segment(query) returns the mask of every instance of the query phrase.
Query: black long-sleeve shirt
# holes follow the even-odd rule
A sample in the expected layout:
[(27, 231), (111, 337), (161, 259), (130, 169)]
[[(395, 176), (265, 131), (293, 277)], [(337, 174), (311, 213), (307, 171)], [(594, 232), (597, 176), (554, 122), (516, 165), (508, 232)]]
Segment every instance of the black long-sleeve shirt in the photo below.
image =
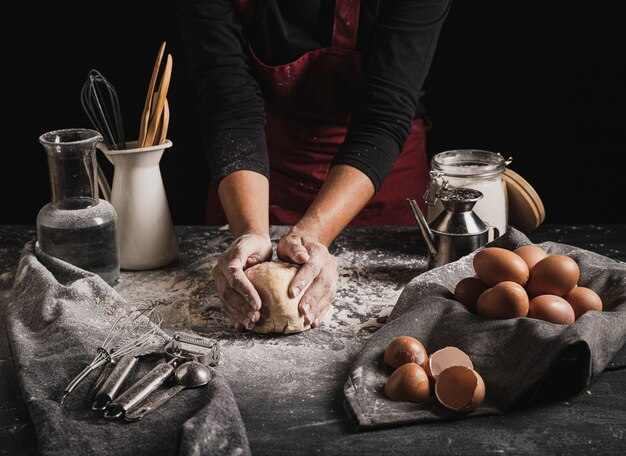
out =
[[(247, 41), (251, 42), (257, 56), (268, 65), (281, 65), (292, 61), (307, 52), (331, 45), (335, 0), (257, 0), (251, 23), (245, 25), (230, 0), (178, 0), (184, 42), (191, 65), (197, 91), (203, 141), (207, 154), (213, 180), (217, 182), (230, 173), (241, 169), (257, 171), (269, 177), (269, 170), (264, 129), (264, 102), (259, 84), (255, 78)], [(412, 120), (425, 114), (420, 101), (423, 86), (435, 49), (440, 30), (449, 8), (449, 0), (361, 0), (357, 48), (362, 53), (364, 68), (363, 78), (354, 98), (348, 135), (331, 164), (348, 164), (364, 172), (378, 190), (404, 145), (410, 131)]]

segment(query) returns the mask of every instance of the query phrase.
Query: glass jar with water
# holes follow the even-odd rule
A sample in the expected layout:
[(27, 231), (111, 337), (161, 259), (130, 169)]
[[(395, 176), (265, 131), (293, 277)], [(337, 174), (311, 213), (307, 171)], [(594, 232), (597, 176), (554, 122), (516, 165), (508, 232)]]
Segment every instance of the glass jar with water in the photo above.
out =
[(102, 140), (102, 136), (95, 130), (83, 129), (66, 129), (45, 133), (38, 138), (47, 153), (51, 190), (51, 201), (40, 210), (37, 219), (37, 239), (39, 248), (44, 252), (81, 268), (97, 274), (109, 284), (115, 283), (120, 273), (116, 212), (111, 204), (99, 198), (97, 175), (96, 146)]

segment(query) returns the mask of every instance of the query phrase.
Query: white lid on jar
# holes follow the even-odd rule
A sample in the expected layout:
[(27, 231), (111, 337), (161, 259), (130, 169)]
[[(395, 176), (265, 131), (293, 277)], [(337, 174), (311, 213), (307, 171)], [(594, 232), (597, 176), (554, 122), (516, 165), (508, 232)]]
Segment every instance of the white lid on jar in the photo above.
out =
[(511, 158), (505, 160), (503, 156), (499, 153), (484, 150), (468, 149), (458, 149), (441, 152), (433, 156), (431, 160), (431, 170), (450, 177), (471, 177), (484, 178), (496, 176), (504, 172), (507, 165), (511, 163)]

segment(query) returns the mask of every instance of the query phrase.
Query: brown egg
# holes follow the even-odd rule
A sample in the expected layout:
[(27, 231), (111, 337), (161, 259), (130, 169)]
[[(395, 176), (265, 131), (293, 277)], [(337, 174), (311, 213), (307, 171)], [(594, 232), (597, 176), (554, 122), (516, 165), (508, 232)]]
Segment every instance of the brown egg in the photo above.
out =
[(546, 294), (535, 297), (529, 301), (529, 308), (528, 317), (542, 320), (557, 324), (572, 324), (575, 320), (575, 314), (571, 305), (564, 299), (558, 296)]
[(473, 259), (473, 266), (476, 273), (483, 282), (490, 287), (504, 281), (512, 281), (518, 283), (523, 286), (528, 281), (529, 275), (528, 267), (524, 260), (518, 255), (506, 249), (495, 247), (487, 247), (477, 252)]
[(509, 281), (504, 281), (496, 285), (484, 293), (479, 298), (477, 305), (477, 313), (482, 316), (494, 319), (507, 319), (527, 316), (529, 308), (529, 299), (525, 290), (520, 284)]
[(583, 314), (589, 310), (602, 311), (603, 307), (603, 304), (601, 299), (597, 293), (589, 288), (577, 286), (572, 289), (569, 293), (564, 296), (564, 299), (570, 304), (574, 311), (575, 317), (577, 319)]
[(468, 355), (456, 347), (448, 346), (437, 351), (431, 354), (424, 366), (427, 375), (432, 381), (436, 381), (441, 372), (446, 369), (453, 366), (465, 366), (473, 369), (473, 365)]
[(415, 363), (408, 363), (401, 366), (394, 371), (389, 378), (384, 387), (384, 394), (390, 399), (396, 401), (421, 402), (428, 399), (430, 395), (430, 387), (429, 380), (423, 368)]
[(548, 256), (548, 253), (541, 248), (537, 246), (533, 245), (528, 245), (517, 248), (514, 253), (518, 254), (526, 263), (530, 271), (534, 265), (544, 258)]
[(456, 286), (454, 292), (454, 299), (462, 304), (472, 312), (476, 312), (476, 305), (478, 297), (486, 290), (488, 289), (487, 285), (482, 282), (478, 277), (468, 277), (459, 281)]
[(486, 290), (478, 297), (476, 307), (484, 307), (487, 300), (489, 294), (493, 288), (489, 288)]
[(392, 340), (388, 345), (384, 354), (384, 363), (394, 368), (396, 368), (407, 363), (415, 363), (421, 366), (425, 363), (428, 358), (425, 348), (417, 339), (409, 336), (401, 336)]
[(483, 379), (477, 372), (470, 368), (463, 366), (453, 366), (441, 372), (436, 382), (435, 389), (435, 394), (439, 402), (446, 407), (452, 410), (462, 412), (468, 412), (473, 410), (484, 401), (485, 393), (485, 385)]
[(530, 277), (526, 286), (526, 290), (531, 297), (547, 294), (554, 295), (562, 297), (576, 286), (580, 276), (580, 271), (577, 262), (570, 257), (563, 255), (550, 255), (537, 263), (530, 272)]

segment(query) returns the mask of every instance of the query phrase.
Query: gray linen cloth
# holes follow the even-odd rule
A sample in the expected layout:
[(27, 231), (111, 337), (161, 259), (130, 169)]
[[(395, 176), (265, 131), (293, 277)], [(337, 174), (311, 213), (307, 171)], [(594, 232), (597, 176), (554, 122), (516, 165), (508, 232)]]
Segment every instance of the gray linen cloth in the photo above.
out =
[[(31, 241), (23, 249), (15, 278), (11, 300), (7, 309), (7, 329), (19, 383), (36, 431), (39, 451), (44, 455), (246, 455), (250, 454), (246, 432), (233, 394), (222, 375), (212, 368), (213, 377), (208, 386), (183, 391), (167, 403), (138, 422), (110, 421), (104, 419), (101, 412), (94, 411), (84, 404), (85, 395), (97, 376), (97, 371), (80, 384), (62, 405), (59, 401), (68, 382), (92, 360), (119, 312), (127, 312), (139, 303), (128, 303), (100, 277), (43, 253), (36, 248), (35, 241)], [(163, 346), (169, 336), (161, 330), (152, 344), (143, 349), (138, 369), (127, 379), (122, 391), (162, 360)], [(171, 385), (165, 384), (160, 391)]]
[[(346, 409), (358, 430), (490, 414), (502, 414), (515, 407), (527, 406), (537, 401), (559, 399), (577, 394), (596, 376), (602, 372), (626, 341), (626, 264), (576, 247), (552, 242), (538, 244), (551, 254), (565, 254), (576, 260), (581, 270), (579, 285), (589, 287), (598, 292), (603, 301), (604, 312), (587, 312), (571, 325), (558, 325), (530, 318), (520, 318), (505, 320), (490, 320), (471, 313), (453, 298), (453, 290), (460, 279), (475, 275), (472, 265), (473, 254), (417, 276), (403, 290), (386, 324), (365, 344), (354, 363), (344, 389)], [(446, 346), (455, 346), (466, 352), (485, 381), (486, 397), (482, 405), (469, 414), (460, 414), (447, 410), (434, 399), (419, 404), (391, 401), (384, 396), (383, 387), (391, 372), (383, 362), (383, 352), (390, 340), (402, 335), (412, 336), (421, 341), (429, 354)], [(520, 232), (512, 228), (505, 235), (488, 245), (512, 249), (532, 242)]]

